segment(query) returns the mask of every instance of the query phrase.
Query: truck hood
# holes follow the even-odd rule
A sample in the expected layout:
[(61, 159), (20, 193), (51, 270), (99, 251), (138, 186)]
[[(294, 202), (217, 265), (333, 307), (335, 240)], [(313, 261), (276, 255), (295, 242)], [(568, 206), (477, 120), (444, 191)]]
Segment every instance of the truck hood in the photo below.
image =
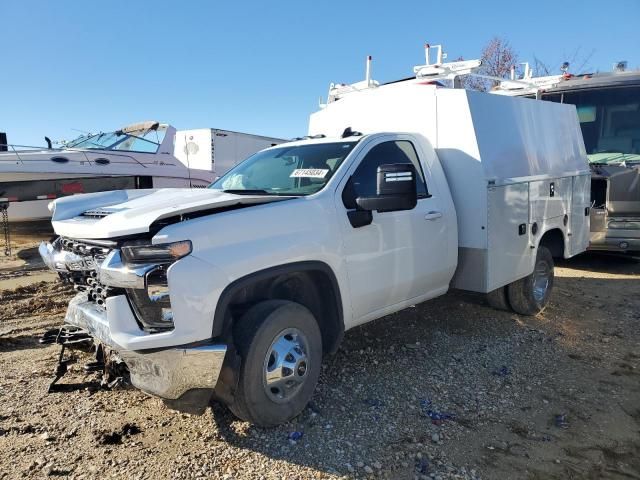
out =
[(236, 195), (210, 189), (184, 189), (170, 188), (166, 189), (112, 191), (66, 197), (54, 201), (50, 207), (52, 211), (52, 223), (54, 230), (58, 235), (86, 239), (108, 239), (149, 232), (152, 224), (161, 219), (204, 211), (226, 210), (231, 207), (256, 205), (284, 200), (290, 197)]

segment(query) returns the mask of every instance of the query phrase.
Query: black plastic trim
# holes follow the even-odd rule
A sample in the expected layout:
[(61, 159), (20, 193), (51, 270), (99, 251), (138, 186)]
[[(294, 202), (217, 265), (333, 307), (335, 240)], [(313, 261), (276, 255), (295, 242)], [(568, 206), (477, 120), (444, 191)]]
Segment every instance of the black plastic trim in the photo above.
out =
[(372, 212), (368, 210), (347, 210), (347, 216), (353, 228), (358, 228), (369, 225), (371, 224), (373, 219)]
[(344, 313), (342, 307), (341, 295), (338, 283), (332, 269), (325, 263), (318, 261), (301, 261), (272, 267), (252, 273), (233, 282), (225, 288), (217, 302), (212, 329), (212, 339), (221, 336), (225, 329), (226, 312), (235, 294), (245, 287), (255, 282), (268, 279), (275, 276), (289, 273), (293, 273), (313, 271), (321, 271), (327, 275), (333, 287), (337, 305), (338, 321), (344, 333)]

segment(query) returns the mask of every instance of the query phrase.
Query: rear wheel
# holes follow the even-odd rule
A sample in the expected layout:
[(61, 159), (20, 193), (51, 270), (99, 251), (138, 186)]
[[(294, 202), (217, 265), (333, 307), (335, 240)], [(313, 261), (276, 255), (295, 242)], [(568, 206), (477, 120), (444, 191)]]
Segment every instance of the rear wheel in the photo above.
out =
[(553, 258), (550, 251), (545, 246), (540, 246), (537, 252), (534, 270), (531, 274), (526, 277), (509, 284), (507, 288), (508, 299), (511, 307), (515, 312), (524, 315), (534, 315), (542, 311), (547, 304), (550, 297), (554, 281), (554, 265)]
[(511, 308), (509, 304), (507, 293), (507, 287), (501, 287), (486, 294), (487, 301), (491, 307), (498, 310), (511, 311)]
[(242, 359), (238, 385), (233, 402), (229, 407), (236, 416), (259, 426), (273, 426), (288, 421), (302, 412), (313, 394), (319, 376), (322, 358), (322, 346), (320, 330), (312, 313), (305, 307), (297, 303), (283, 300), (270, 300), (259, 303), (247, 311), (234, 327), (234, 336), (238, 350)]

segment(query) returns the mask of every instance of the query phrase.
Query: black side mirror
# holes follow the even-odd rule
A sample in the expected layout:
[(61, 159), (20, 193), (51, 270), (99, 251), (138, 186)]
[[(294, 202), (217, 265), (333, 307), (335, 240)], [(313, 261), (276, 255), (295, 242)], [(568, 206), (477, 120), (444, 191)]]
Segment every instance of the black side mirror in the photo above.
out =
[(360, 210), (370, 211), (387, 212), (414, 209), (417, 203), (417, 195), (416, 172), (414, 165), (409, 163), (403, 164), (385, 164), (378, 166), (377, 173), (377, 195), (374, 197), (358, 197), (355, 202)]

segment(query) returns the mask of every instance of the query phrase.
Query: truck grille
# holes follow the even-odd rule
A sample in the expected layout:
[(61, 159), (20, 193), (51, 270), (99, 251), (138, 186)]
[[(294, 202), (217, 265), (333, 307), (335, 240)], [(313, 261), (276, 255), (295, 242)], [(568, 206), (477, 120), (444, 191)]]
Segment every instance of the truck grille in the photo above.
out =
[(118, 293), (118, 289), (106, 286), (101, 284), (98, 279), (98, 272), (97, 267), (103, 262), (107, 255), (112, 250), (107, 246), (96, 245), (84, 241), (61, 237), (57, 240), (63, 250), (76, 254), (81, 259), (75, 263), (67, 264), (68, 272), (60, 274), (64, 281), (71, 283), (76, 291), (82, 292), (86, 292), (88, 299), (99, 306), (104, 306), (107, 297)]

